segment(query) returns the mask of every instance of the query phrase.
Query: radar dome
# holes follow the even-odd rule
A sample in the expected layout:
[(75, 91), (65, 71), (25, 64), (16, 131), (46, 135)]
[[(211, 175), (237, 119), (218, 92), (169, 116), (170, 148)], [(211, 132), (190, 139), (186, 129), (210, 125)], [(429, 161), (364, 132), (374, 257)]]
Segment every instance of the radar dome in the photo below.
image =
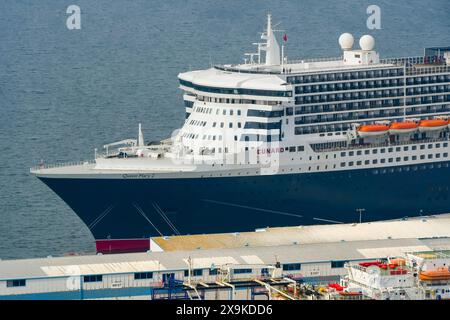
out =
[(365, 35), (360, 38), (359, 43), (360, 46), (363, 51), (370, 51), (374, 49), (375, 45), (375, 39), (370, 35)]
[(339, 43), (342, 49), (345, 50), (351, 50), (354, 43), (354, 37), (349, 33), (343, 33), (339, 38)]

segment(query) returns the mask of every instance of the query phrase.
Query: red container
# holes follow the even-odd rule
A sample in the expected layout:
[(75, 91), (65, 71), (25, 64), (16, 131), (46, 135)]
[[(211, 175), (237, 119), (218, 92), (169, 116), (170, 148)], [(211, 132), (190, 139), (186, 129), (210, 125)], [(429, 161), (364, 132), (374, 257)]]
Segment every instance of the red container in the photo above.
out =
[(145, 238), (143, 239), (108, 239), (96, 240), (96, 248), (98, 253), (108, 254), (119, 253), (145, 252), (150, 249), (150, 238)]

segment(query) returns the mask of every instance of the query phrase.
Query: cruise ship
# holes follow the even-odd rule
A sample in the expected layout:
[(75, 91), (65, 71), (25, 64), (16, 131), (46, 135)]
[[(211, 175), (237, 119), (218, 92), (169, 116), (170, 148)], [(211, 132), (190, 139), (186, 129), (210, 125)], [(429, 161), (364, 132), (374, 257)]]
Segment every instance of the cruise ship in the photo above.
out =
[(94, 161), (54, 165), (40, 164), (30, 171), (65, 201), (89, 228), (96, 240), (98, 252), (146, 251), (149, 247), (148, 236), (253, 231), (260, 228), (328, 223), (347, 223), (403, 218), (409, 215), (428, 215), (450, 212), (450, 145), (450, 47), (426, 48), (422, 57), (381, 58), (375, 47), (375, 39), (369, 35), (360, 35), (357, 45), (352, 34), (336, 35), (343, 54), (336, 58), (304, 59), (291, 60), (286, 56), (287, 36), (273, 27), (269, 14), (266, 27), (254, 51), (246, 54), (242, 63), (211, 66), (209, 69), (180, 73), (178, 77), (183, 96), (186, 118), (183, 126), (166, 139), (158, 142), (146, 142), (140, 124), (136, 137), (105, 145), (103, 151), (96, 151)]

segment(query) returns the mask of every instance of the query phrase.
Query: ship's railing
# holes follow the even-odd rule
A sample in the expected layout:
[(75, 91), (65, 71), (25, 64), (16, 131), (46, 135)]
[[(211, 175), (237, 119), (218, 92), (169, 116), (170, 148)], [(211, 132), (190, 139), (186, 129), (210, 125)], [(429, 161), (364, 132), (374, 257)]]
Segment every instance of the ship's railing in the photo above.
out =
[(32, 167), (31, 170), (49, 169), (63, 167), (82, 166), (87, 165), (94, 164), (96, 160), (93, 159), (84, 161), (62, 162), (58, 162), (49, 164), (42, 162)]
[(425, 60), (426, 59), (422, 56), (414, 56), (410, 57), (406, 57), (390, 58), (384, 58), (380, 59), (380, 63), (385, 64), (391, 64), (404, 66), (405, 62), (407, 66), (411, 66), (415, 64), (423, 64)]
[(449, 73), (450, 71), (450, 66), (440, 65), (442, 66), (430, 65), (423, 65), (419, 67), (417, 67), (413, 66), (408, 68), (406, 68), (406, 75), (413, 75), (430, 74)]
[(241, 65), (232, 65), (228, 66), (220, 65), (216, 65), (213, 67), (219, 70), (242, 73), (257, 74), (281, 74), (281, 70), (273, 69), (272, 68), (268, 69), (268, 66), (267, 66), (263, 64), (253, 64), (251, 69), (243, 69), (239, 67)]
[[(262, 74), (283, 74), (282, 68), (289, 69), (289, 65), (296, 64), (305, 63), (320, 62), (335, 61), (339, 61), (343, 59), (342, 57), (322, 57), (324, 58), (301, 59), (287, 60), (283, 65), (277, 66), (268, 66), (262, 63), (243, 64), (246, 66), (251, 66), (251, 69), (243, 69), (241, 66), (243, 65), (215, 65), (214, 68), (224, 71), (228, 71), (241, 73)], [(288, 73), (286, 71), (283, 73)]]
[[(229, 65), (215, 65), (214, 68), (221, 70), (242, 73), (265, 74), (282, 74), (284, 68), (289, 70), (289, 65), (305, 63), (340, 61), (344, 58), (342, 56), (338, 57), (325, 57), (317, 58), (297, 59), (287, 60), (284, 65), (276, 66), (267, 66), (262, 63), (251, 63), (244, 64), (244, 66), (250, 66), (249, 70), (241, 67), (243, 66), (239, 64)], [(433, 73), (450, 72), (450, 66), (432, 64), (423, 56), (413, 56), (411, 57), (387, 58), (380, 59), (380, 64), (392, 64), (396, 66), (406, 66), (407, 72), (412, 72), (409, 74), (420, 74)], [(415, 65), (421, 65), (419, 68)]]
[(343, 57), (341, 56), (339, 57), (324, 57), (316, 58), (300, 59), (287, 60), (286, 64), (295, 64), (304, 63), (323, 62), (338, 61), (342, 61), (343, 59)]
[(404, 145), (412, 145), (416, 144), (425, 143), (444, 142), (449, 141), (448, 137), (444, 138), (431, 138), (427, 139), (409, 140), (394, 142), (384, 142), (376, 143), (348, 145), (346, 146), (325, 148), (315, 147), (313, 142), (310, 144), (314, 152), (323, 152), (344, 151), (362, 149), (372, 148), (385, 147), (392, 147)]

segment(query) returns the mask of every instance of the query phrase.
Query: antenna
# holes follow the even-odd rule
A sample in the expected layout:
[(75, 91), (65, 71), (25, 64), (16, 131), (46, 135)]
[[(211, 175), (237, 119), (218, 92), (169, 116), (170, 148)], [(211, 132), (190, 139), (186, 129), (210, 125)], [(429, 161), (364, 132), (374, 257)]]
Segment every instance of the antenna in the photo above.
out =
[(142, 130), (141, 123), (139, 123), (139, 130), (138, 137), (138, 141), (137, 145), (139, 146), (143, 146), (144, 144), (144, 139)]

